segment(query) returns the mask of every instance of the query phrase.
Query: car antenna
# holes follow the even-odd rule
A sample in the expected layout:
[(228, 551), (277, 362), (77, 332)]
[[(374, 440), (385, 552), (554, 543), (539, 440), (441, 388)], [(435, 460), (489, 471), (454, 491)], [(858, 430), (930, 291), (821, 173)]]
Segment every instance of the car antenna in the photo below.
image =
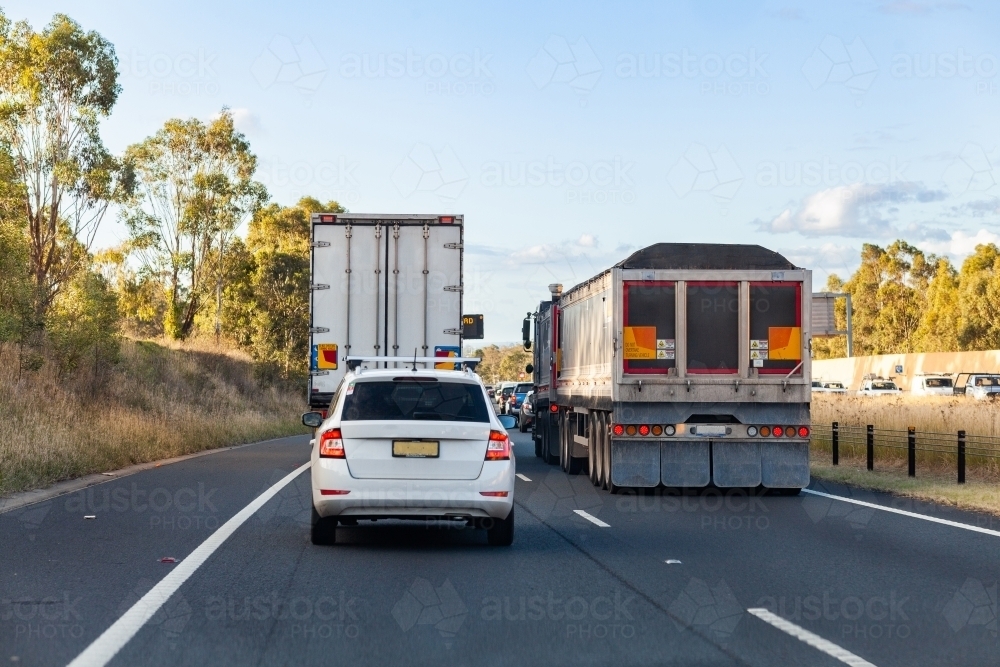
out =
[(415, 372), (417, 371), (416, 365), (417, 361), (417, 349), (415, 346), (414, 353), (414, 357), (412, 371)]

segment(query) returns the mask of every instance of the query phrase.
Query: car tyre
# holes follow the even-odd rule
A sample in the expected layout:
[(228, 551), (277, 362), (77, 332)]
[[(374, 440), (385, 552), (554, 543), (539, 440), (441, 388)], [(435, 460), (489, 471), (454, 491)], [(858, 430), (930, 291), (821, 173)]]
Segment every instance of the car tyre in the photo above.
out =
[(490, 546), (511, 546), (514, 536), (514, 507), (512, 506), (508, 515), (505, 519), (499, 520), (494, 519), (492, 527), (487, 528), (487, 539)]
[(336, 519), (331, 517), (321, 518), (314, 506), (312, 509), (311, 532), (311, 540), (314, 545), (324, 546), (336, 544)]

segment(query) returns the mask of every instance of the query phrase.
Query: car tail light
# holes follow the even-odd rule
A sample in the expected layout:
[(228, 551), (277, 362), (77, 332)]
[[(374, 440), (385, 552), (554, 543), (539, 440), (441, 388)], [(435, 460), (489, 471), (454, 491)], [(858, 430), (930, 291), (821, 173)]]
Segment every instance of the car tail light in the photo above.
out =
[(320, 436), (319, 451), (320, 458), (346, 458), (341, 431), (338, 427), (326, 431)]
[(675, 435), (676, 431), (676, 427), (673, 425), (666, 425), (664, 428), (664, 432), (667, 436), (671, 436)]
[(658, 436), (662, 434), (663, 430), (663, 428), (659, 425), (654, 425), (651, 430), (654, 436)]
[(329, 496), (344, 495), (351, 493), (349, 490), (339, 490), (321, 489), (320, 491), (321, 495), (325, 496)]
[(507, 497), (509, 492), (507, 491), (485, 491), (480, 493), (480, 495), (488, 497)]
[(637, 427), (634, 425), (628, 425), (625, 429), (627, 435), (632, 436), (636, 435), (637, 431)]
[(783, 427), (779, 426), (775, 426), (774, 428), (773, 426), (772, 433), (773, 437), (780, 437), (783, 435), (784, 431)]
[(796, 428), (792, 426), (786, 427), (785, 434), (788, 437), (795, 437), (796, 433)]
[(758, 431), (757, 427), (753, 426), (749, 426), (746, 431), (748, 436), (753, 437), (757, 435)]
[(438, 221), (442, 224), (453, 224), (455, 219), (454, 220), (454, 216), (440, 216)]
[(764, 437), (766, 437), (770, 435), (770, 428), (767, 426), (762, 426), (759, 430), (759, 434)]
[(491, 430), (487, 449), (485, 459), (489, 461), (510, 460), (510, 442), (507, 434), (501, 431)]
[(641, 436), (645, 436), (649, 435), (650, 431), (650, 427), (648, 425), (644, 424), (640, 425), (638, 431)]
[(809, 428), (805, 426), (801, 426), (798, 430), (798, 435), (803, 438), (808, 437), (810, 432)]
[(555, 413), (559, 411), (559, 407), (555, 404), (551, 404), (549, 409), (551, 413)]
[(624, 434), (625, 430), (624, 426), (621, 424), (615, 424), (612, 429), (613, 435), (620, 436)]

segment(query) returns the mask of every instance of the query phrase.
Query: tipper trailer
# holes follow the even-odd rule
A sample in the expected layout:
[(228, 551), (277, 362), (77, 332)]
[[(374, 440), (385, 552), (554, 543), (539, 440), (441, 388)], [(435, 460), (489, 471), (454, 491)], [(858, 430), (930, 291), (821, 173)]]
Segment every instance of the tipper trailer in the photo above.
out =
[[(369, 367), (401, 367), (400, 357), (417, 359), (413, 365), (428, 366), (427, 358), (461, 357), (462, 333), (462, 307), (463, 215), (316, 213), (312, 215), (312, 239), (310, 321), (311, 354), (308, 399), (312, 410), (325, 410), (350, 363), (364, 363)], [(454, 369), (456, 364), (443, 361), (432, 365), (444, 369)], [(379, 357), (394, 357), (393, 361), (379, 362)]]
[(561, 285), (551, 285), (552, 299), (542, 302), (534, 315), (535, 454), (573, 474), (587, 471), (594, 483), (614, 491), (620, 487), (752, 487), (763, 486), (795, 493), (809, 484), (811, 271), (797, 267), (777, 253), (755, 245), (658, 243), (638, 251), (622, 262), (563, 293)]

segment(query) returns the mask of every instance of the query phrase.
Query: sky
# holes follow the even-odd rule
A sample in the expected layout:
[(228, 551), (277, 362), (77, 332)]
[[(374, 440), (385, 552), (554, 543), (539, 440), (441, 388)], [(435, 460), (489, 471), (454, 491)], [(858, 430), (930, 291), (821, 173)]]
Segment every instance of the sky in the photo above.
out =
[[(304, 195), (337, 200), (351, 211), (371, 213), (463, 213), (466, 221), (465, 313), (484, 313), (487, 343), (519, 340), (521, 318), (547, 296), (549, 283), (577, 284), (648, 244), (668, 241), (761, 244), (814, 271), (814, 286), (821, 289), (829, 274), (850, 275), (864, 242), (884, 245), (898, 238), (959, 261), (979, 243), (1000, 241), (1000, 132), (997, 121), (1000, 104), (1000, 3), (911, 1), (834, 3), (707, 0), (672, 2), (351, 3), (332, 0), (265, 2), (16, 1), (2, 4), (5, 15), (40, 28), (61, 12), (115, 44), (123, 93), (101, 130), (106, 144), (116, 153), (154, 133), (171, 117), (208, 119), (228, 106), (259, 159), (258, 177), (278, 203), (291, 204)], [(96, 245), (116, 245), (126, 234), (113, 213), (102, 225)]]

